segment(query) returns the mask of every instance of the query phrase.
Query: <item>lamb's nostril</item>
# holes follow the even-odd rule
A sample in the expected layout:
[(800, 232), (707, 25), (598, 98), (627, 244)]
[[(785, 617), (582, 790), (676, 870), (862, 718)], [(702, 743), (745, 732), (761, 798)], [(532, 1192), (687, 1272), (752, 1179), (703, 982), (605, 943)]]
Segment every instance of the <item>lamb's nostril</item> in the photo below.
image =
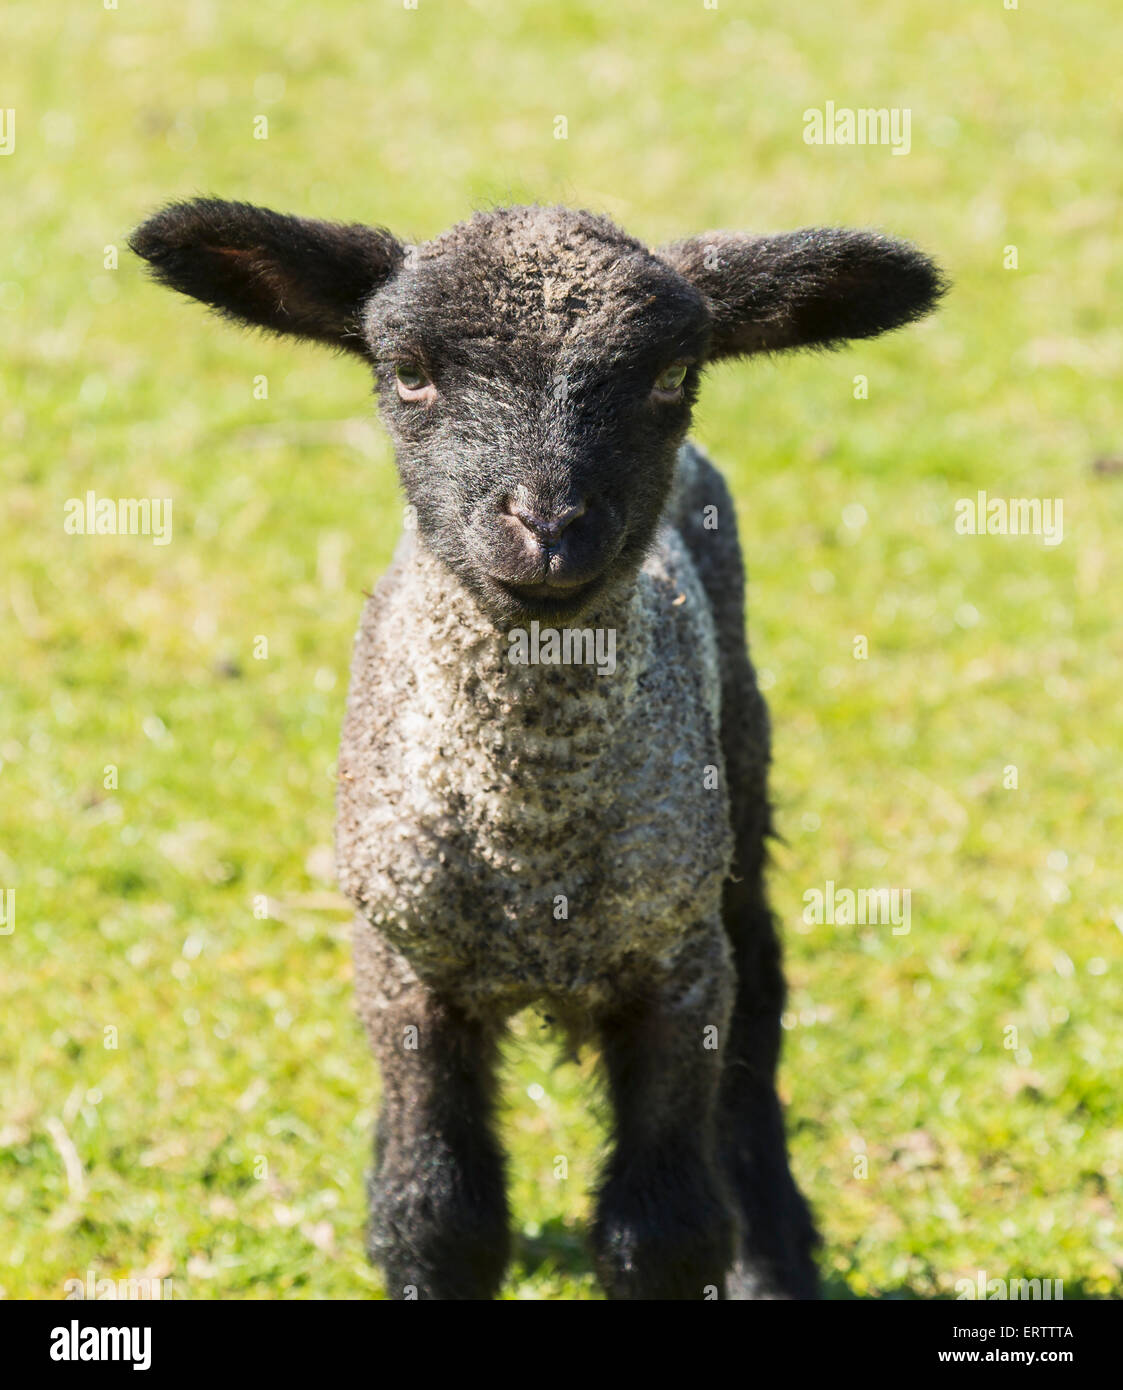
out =
[(545, 543), (555, 542), (561, 537), (571, 524), (587, 512), (584, 500), (558, 511), (549, 512), (512, 502), (510, 506), (511, 513), (539, 540)]

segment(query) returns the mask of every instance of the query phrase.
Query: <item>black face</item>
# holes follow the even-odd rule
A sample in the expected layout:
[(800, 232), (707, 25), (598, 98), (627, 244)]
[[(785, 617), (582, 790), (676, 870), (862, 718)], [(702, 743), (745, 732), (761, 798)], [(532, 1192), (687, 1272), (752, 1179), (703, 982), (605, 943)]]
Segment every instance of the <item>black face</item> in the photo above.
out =
[(393, 437), (401, 478), (425, 542), (458, 576), (497, 622), (576, 619), (636, 570), (653, 538), (672, 478), (676, 451), (687, 429), (711, 326), (704, 300), (683, 278), (617, 232), (605, 238), (597, 221), (511, 227), (492, 213), (415, 252), (368, 305), (363, 322), (377, 375), (382, 416)]

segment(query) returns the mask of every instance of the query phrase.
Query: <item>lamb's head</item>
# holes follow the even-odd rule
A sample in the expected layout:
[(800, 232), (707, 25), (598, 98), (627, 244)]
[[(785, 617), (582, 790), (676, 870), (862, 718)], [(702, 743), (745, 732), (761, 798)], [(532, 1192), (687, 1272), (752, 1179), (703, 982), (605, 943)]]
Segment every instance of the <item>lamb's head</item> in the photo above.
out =
[(384, 419), (393, 439), (401, 478), (423, 541), (454, 571), (499, 624), (532, 616), (571, 619), (635, 572), (656, 532), (704, 365), (719, 358), (797, 347), (827, 347), (894, 328), (927, 313), (943, 289), (938, 270), (914, 248), (873, 233), (813, 230), (765, 238), (724, 232), (702, 235), (653, 253), (600, 216), (558, 208), (518, 207), (479, 214), (435, 240), (408, 248), (385, 231), (297, 219), (241, 204), (201, 200), (169, 207), (139, 228), (131, 243), (164, 282), (245, 323), (331, 343), (363, 356), (374, 369)]
[(361, 324), (378, 374), (383, 417), (393, 437), (402, 478), (423, 537), (496, 617), (576, 615), (604, 590), (635, 571), (656, 531), (709, 340), (711, 319), (704, 298), (690, 283), (604, 219), (561, 209), (516, 208), (481, 215), (407, 254), (400, 271), (365, 306)]

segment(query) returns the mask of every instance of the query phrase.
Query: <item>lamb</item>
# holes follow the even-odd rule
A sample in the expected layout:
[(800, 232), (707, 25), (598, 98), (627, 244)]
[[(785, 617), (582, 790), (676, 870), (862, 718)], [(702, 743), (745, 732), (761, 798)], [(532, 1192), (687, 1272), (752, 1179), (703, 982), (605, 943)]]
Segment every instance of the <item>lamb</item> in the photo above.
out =
[[(345, 348), (370, 364), (413, 521), (360, 620), (339, 762), (337, 854), (340, 883), (353, 904), (357, 1001), (383, 1075), (371, 1197), (370, 1249), (392, 1298), (494, 1298), (510, 1254), (504, 1162), (493, 1124), (498, 1044), (511, 1013), (530, 1004), (601, 1054), (615, 1125), (591, 1234), (597, 1276), (612, 1299), (814, 1298), (817, 1294), (814, 1221), (791, 1175), (775, 1082), (784, 989), (778, 940), (762, 880), (769, 832), (769, 721), (746, 648), (743, 571), (732, 498), (718, 470), (686, 437), (704, 366), (719, 360), (875, 336), (926, 314), (945, 288), (938, 268), (914, 247), (872, 232), (814, 229), (773, 236), (710, 232), (653, 252), (600, 215), (541, 205), (483, 211), (428, 243), (407, 246), (384, 230), (305, 220), (238, 203), (202, 199), (168, 206), (135, 231), (131, 244), (160, 280), (238, 322)], [(529, 630), (614, 636), (613, 662), (511, 659)]]

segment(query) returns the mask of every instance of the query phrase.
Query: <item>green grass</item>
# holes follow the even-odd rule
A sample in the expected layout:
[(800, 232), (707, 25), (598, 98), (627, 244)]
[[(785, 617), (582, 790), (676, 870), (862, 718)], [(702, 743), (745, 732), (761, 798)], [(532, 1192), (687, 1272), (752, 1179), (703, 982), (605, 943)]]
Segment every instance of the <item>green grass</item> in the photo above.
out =
[[(172, 1274), (178, 1297), (364, 1297), (379, 1288), (362, 1255), (363, 1186), (377, 1081), (351, 1005), (348, 928), (331, 883), (332, 773), (352, 635), (363, 596), (389, 560), (402, 508), (362, 367), (309, 348), (245, 336), (149, 285), (123, 247), (129, 228), (164, 199), (204, 191), (428, 237), (489, 200), (560, 200), (604, 210), (653, 243), (713, 226), (877, 225), (917, 240), (944, 261), (957, 287), (936, 319), (837, 355), (721, 368), (708, 383), (695, 431), (731, 478), (752, 573), (750, 633), (774, 716), (778, 827), (772, 894), (785, 930), (791, 997), (783, 1072), (795, 1166), (825, 1232), (823, 1267), (833, 1296), (943, 1297), (973, 1274), (1063, 1278), (1066, 1297), (1112, 1294), (1121, 1266), (1123, 911), (1119, 595), (1123, 586), (1123, 476), (1092, 471), (1095, 458), (1123, 453), (1118, 57), (1123, 21), (1097, 4), (908, 6), (881, 0), (813, 0), (769, 14), (739, 3), (511, 3), (234, 6), (66, 2), (12, 11), (0, 107), (16, 109), (16, 152), (0, 160), (0, 323), (3, 327), (0, 546), (0, 887), (16, 890), (16, 928), (0, 942), (0, 1287), (9, 1296), (60, 1297), (67, 1277)], [(528, 1014), (512, 1036), (505, 1111), (518, 1239), (508, 1298), (597, 1297), (579, 1235), (601, 1140), (588, 1103), (595, 1058), (562, 1065)], [(64, 503), (92, 488), (100, 495), (174, 498), (174, 543), (63, 534)], [(912, 153), (804, 145), (802, 112), (827, 102), (912, 109)], [(993, 496), (1063, 497), (1065, 541), (956, 535), (953, 504), (983, 487)], [(803, 892), (826, 882), (911, 889), (911, 933), (802, 922)]]

